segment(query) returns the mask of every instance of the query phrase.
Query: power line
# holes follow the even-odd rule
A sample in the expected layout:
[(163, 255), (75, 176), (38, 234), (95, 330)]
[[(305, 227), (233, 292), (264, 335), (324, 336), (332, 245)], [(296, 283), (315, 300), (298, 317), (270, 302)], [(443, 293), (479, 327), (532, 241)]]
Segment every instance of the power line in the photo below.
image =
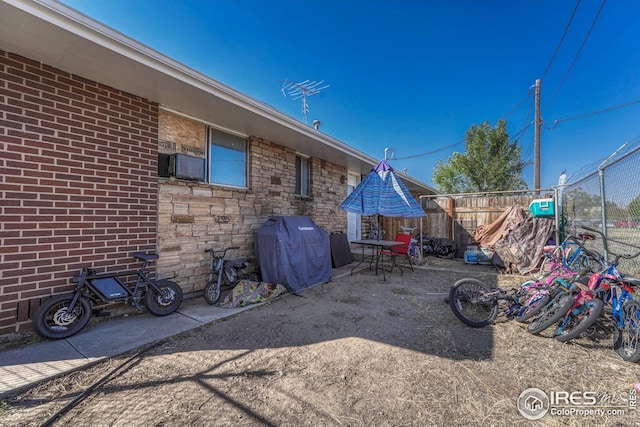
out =
[(523, 136), (526, 132), (533, 124), (533, 122), (529, 123), (530, 124), (525, 125), (525, 127), (515, 134), (510, 138), (510, 142), (513, 142), (517, 140), (517, 138)]
[[(600, 158), (594, 162), (585, 165), (571, 175), (567, 180), (567, 182), (575, 183), (580, 181), (586, 177), (596, 173), (598, 166), (602, 164), (602, 162), (608, 159), (611, 155)], [(640, 135), (631, 140), (625, 145), (624, 149), (617, 153), (620, 157), (636, 149), (640, 144)]]
[(527, 148), (521, 157), (527, 161), (532, 162), (531, 158), (534, 145), (534, 140), (533, 136), (532, 136), (527, 147)]
[[(535, 99), (531, 97), (531, 99), (525, 120), (525, 124), (522, 129), (510, 137), (509, 143), (514, 142), (518, 140), (522, 140), (527, 131), (534, 123), (530, 119), (531, 113), (534, 105)], [(531, 146), (530, 145), (523, 157), (526, 157), (531, 150)]]
[(552, 129), (556, 127), (560, 122), (569, 121), (583, 118), (602, 113), (629, 106), (640, 103), (640, 100), (636, 100), (627, 103), (614, 106), (595, 111), (589, 113), (585, 113), (580, 115), (554, 120), (554, 126), (547, 129)]
[[(534, 107), (535, 101), (533, 97), (530, 102), (529, 107), (525, 120), (525, 125), (521, 131), (519, 132), (523, 135), (529, 127), (531, 127), (533, 123), (530, 121), (531, 113)], [(512, 139), (513, 139), (517, 138), (516, 137), (515, 135)]]
[(505, 119), (519, 108), (527, 99), (531, 97), (531, 92), (529, 92), (525, 98), (524, 98), (514, 107), (507, 113), (500, 118), (500, 120), (504, 120)]
[(550, 106), (556, 97), (566, 81), (575, 64), (591, 33), (596, 23), (603, 8), (606, 3), (606, 0), (603, 1), (583, 41), (570, 66), (565, 75), (559, 86), (556, 90), (550, 101), (545, 109), (545, 112)]
[[(434, 150), (427, 152), (409, 156), (401, 157), (395, 157), (391, 160), (403, 160), (407, 159), (420, 157), (432, 154), (449, 149), (462, 144), (466, 142), (464, 139), (456, 143)], [(529, 123), (521, 130), (512, 137), (509, 141), (514, 141), (517, 137), (523, 135), (532, 125), (532, 123)]]
[(558, 53), (572, 22), (574, 18), (578, 8), (581, 0), (578, 0), (574, 8), (570, 18), (567, 24), (559, 42), (551, 59), (541, 79), (543, 82), (547, 75)]
[[(441, 152), (465, 143), (465, 138), (456, 143), (448, 145), (444, 147), (434, 150), (427, 152), (409, 156), (401, 157), (395, 158), (394, 156), (393, 160), (402, 160), (414, 158), (421, 157)], [(517, 110), (527, 99), (531, 97), (531, 92), (529, 92), (526, 97), (525, 97), (514, 106), (509, 112), (502, 116), (503, 117), (499, 120), (503, 120)], [(529, 117), (531, 110), (531, 103), (527, 114), (527, 118)], [(532, 125), (527, 125), (524, 130), (525, 130)]]
[(456, 143), (446, 146), (432, 151), (414, 155), (402, 157), (398, 157), (398, 158), (394, 157), (393, 160), (403, 160), (407, 159), (420, 157), (432, 154), (449, 149), (464, 143), (464, 139)]

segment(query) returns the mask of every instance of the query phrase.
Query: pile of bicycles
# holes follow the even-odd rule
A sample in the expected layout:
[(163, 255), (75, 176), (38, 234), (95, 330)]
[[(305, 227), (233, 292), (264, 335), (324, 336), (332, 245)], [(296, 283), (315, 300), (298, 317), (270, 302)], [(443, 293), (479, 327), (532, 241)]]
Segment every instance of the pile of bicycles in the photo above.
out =
[[(490, 287), (476, 279), (468, 278), (459, 280), (451, 288), (448, 300), (454, 315), (470, 327), (481, 327), (491, 324), (500, 314), (521, 322), (528, 322), (527, 329), (533, 335), (552, 328), (554, 338), (559, 341), (566, 342), (581, 336), (592, 330), (597, 319), (610, 320), (615, 350), (625, 361), (635, 362), (640, 360), (640, 280), (623, 274), (617, 269), (621, 259), (630, 259), (640, 256), (640, 251), (632, 255), (624, 254), (613, 254), (609, 251), (607, 238), (600, 231), (583, 227), (590, 232), (567, 237), (558, 251), (545, 255), (541, 276), (508, 290)], [(592, 232), (601, 235), (605, 254), (613, 255), (613, 260), (608, 261), (601, 253), (585, 248), (585, 241), (596, 239)]]

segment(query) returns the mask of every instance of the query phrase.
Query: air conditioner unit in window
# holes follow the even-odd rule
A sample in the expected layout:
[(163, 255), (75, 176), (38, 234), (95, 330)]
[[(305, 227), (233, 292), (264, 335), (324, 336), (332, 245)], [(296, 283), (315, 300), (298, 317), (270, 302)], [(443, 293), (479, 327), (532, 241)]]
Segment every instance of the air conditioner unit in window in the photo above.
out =
[(204, 181), (205, 164), (204, 159), (183, 154), (177, 153), (169, 156), (169, 175), (181, 179)]

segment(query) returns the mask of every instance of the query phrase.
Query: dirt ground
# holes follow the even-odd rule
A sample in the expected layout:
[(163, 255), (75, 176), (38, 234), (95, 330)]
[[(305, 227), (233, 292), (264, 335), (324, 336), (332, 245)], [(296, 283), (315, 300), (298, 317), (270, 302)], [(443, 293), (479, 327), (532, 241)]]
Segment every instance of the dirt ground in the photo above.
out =
[[(427, 269), (388, 274), (386, 282), (366, 269), (294, 295), (289, 295), (241, 314), (176, 336), (142, 352), (123, 356), (46, 383), (0, 402), (0, 425), (5, 426), (365, 426), (603, 426), (639, 425), (634, 416), (633, 386), (640, 381), (640, 366), (623, 361), (612, 349), (612, 341), (603, 326), (590, 337), (565, 345), (546, 336), (528, 335), (525, 324), (502, 320), (486, 328), (472, 329), (459, 322), (443, 300), (452, 284), (460, 278), (473, 277), (504, 287), (524, 281), (524, 277), (498, 274), (489, 267), (429, 258)], [(572, 400), (564, 402), (568, 415), (548, 414), (538, 421), (527, 420), (517, 410), (517, 400), (523, 390), (534, 387), (545, 391), (549, 396), (570, 395)], [(603, 415), (583, 412), (596, 407), (608, 412)], [(598, 401), (589, 405), (590, 392)]]

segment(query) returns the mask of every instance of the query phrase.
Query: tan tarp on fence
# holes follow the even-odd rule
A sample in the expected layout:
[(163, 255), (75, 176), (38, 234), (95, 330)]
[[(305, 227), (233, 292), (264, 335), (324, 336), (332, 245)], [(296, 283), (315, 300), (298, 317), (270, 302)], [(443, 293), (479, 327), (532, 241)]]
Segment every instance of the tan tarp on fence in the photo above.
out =
[(518, 205), (513, 205), (502, 214), (497, 220), (490, 224), (477, 227), (472, 234), (475, 241), (482, 247), (489, 247), (495, 252), (493, 262), (504, 267), (510, 272), (525, 274), (537, 271), (545, 245), (553, 235), (555, 228), (555, 220), (547, 218), (537, 218), (533, 217), (525, 218), (522, 207)]
[(472, 236), (475, 242), (482, 247), (487, 247), (493, 250), (493, 246), (499, 241), (503, 239), (507, 234), (511, 230), (524, 221), (524, 215), (522, 209), (519, 205), (514, 205), (509, 208), (492, 223), (488, 225), (480, 225), (473, 231)]
[(526, 219), (519, 225), (508, 233), (505, 238), (494, 245), (494, 256), (492, 261), (497, 264), (499, 263), (496, 257), (499, 257), (507, 271), (517, 273), (524, 274), (536, 272), (541, 261), (544, 248), (549, 239), (553, 236), (555, 229), (555, 219), (547, 218), (531, 217)]

